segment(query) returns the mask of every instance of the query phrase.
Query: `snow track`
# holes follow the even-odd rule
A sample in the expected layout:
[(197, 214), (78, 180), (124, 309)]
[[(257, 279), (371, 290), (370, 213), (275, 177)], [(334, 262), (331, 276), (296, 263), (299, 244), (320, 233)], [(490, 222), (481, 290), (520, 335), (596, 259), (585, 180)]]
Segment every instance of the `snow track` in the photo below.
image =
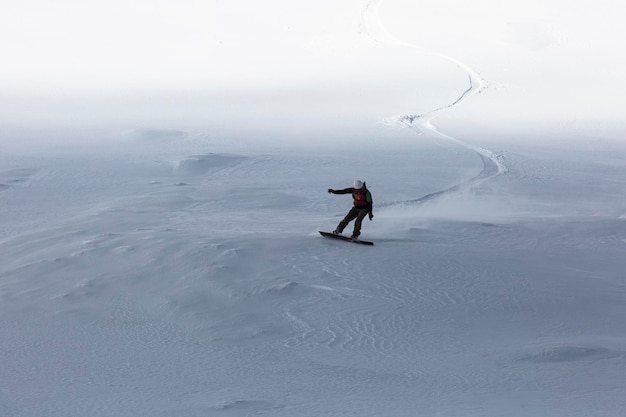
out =
[(408, 127), (414, 129), (419, 133), (428, 132), (434, 136), (454, 142), (476, 153), (481, 158), (483, 165), (482, 171), (476, 176), (461, 184), (412, 200), (404, 201), (400, 203), (414, 202), (418, 203), (430, 200), (444, 194), (477, 186), (486, 180), (505, 173), (507, 169), (502, 157), (488, 150), (464, 142), (441, 132), (431, 122), (444, 112), (449, 110), (484, 90), (486, 85), (484, 79), (468, 65), (452, 57), (437, 52), (433, 52), (421, 47), (402, 41), (393, 36), (385, 27), (381, 20), (378, 11), (384, 0), (372, 0), (366, 4), (361, 16), (359, 32), (376, 42), (407, 48), (446, 60), (456, 65), (459, 69), (467, 74), (468, 80), (468, 88), (461, 93), (457, 99), (447, 105), (419, 114), (410, 114), (390, 117), (384, 120), (384, 124), (395, 127)]

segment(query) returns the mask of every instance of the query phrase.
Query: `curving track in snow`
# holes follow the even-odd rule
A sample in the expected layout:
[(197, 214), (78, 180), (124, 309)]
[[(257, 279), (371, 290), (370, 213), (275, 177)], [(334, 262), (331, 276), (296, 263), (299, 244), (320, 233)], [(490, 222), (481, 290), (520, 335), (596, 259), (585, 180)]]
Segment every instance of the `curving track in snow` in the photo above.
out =
[(468, 65), (450, 56), (428, 50), (422, 47), (405, 42), (398, 39), (388, 32), (380, 19), (378, 11), (384, 0), (370, 0), (362, 11), (359, 29), (360, 34), (369, 38), (378, 43), (384, 43), (408, 48), (447, 60), (455, 65), (468, 76), (468, 88), (460, 94), (456, 100), (444, 106), (419, 114), (412, 114), (390, 117), (384, 122), (389, 125), (413, 128), (419, 133), (426, 131), (437, 137), (454, 142), (476, 153), (482, 160), (483, 168), (478, 175), (461, 184), (405, 202), (423, 202), (447, 193), (476, 186), (489, 179), (504, 173), (507, 169), (502, 157), (489, 150), (469, 144), (439, 131), (432, 123), (435, 118), (485, 89), (486, 84), (483, 78)]

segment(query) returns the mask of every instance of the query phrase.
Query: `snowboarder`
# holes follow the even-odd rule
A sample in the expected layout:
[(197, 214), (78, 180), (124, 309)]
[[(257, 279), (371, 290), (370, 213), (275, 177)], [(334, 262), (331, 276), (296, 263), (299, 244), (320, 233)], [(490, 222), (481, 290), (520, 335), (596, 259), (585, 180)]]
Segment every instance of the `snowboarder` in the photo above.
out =
[(367, 188), (365, 182), (360, 180), (356, 180), (353, 187), (347, 188), (340, 190), (328, 189), (328, 193), (337, 194), (352, 194), (353, 200), (353, 206), (348, 213), (333, 232), (335, 234), (341, 234), (345, 228), (351, 221), (356, 219), (352, 236), (350, 237), (353, 239), (358, 239), (361, 229), (362, 221), (368, 214), (371, 221), (373, 218), (373, 202), (371, 194)]

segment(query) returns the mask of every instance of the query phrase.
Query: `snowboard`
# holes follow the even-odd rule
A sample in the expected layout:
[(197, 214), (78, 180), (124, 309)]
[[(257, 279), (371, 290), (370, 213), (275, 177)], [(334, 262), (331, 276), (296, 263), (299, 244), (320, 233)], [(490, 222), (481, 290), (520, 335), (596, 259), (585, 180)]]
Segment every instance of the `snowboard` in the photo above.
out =
[(366, 241), (358, 239), (355, 239), (337, 234), (329, 233), (330, 232), (319, 231), (320, 234), (325, 237), (351, 242), (359, 244), (368, 245), (374, 245), (374, 243), (370, 241)]

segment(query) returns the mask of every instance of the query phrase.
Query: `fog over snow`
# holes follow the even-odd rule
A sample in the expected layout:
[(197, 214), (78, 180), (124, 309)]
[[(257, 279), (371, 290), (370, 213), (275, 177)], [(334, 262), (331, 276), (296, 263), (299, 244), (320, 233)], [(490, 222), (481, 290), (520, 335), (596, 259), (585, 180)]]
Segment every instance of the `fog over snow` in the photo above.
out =
[[(616, 1), (434, 1), (384, 0), (297, 1), (56, 1), (26, 0), (3, 5), (0, 29), (0, 416), (522, 416), (615, 417), (626, 414), (626, 164), (626, 146), (622, 99), (626, 69), (622, 5)], [(375, 242), (373, 247), (322, 238), (317, 230), (332, 231), (351, 206), (351, 198), (325, 192), (351, 186), (355, 179), (365, 180), (374, 197), (374, 220), (364, 220), (362, 238)]]

